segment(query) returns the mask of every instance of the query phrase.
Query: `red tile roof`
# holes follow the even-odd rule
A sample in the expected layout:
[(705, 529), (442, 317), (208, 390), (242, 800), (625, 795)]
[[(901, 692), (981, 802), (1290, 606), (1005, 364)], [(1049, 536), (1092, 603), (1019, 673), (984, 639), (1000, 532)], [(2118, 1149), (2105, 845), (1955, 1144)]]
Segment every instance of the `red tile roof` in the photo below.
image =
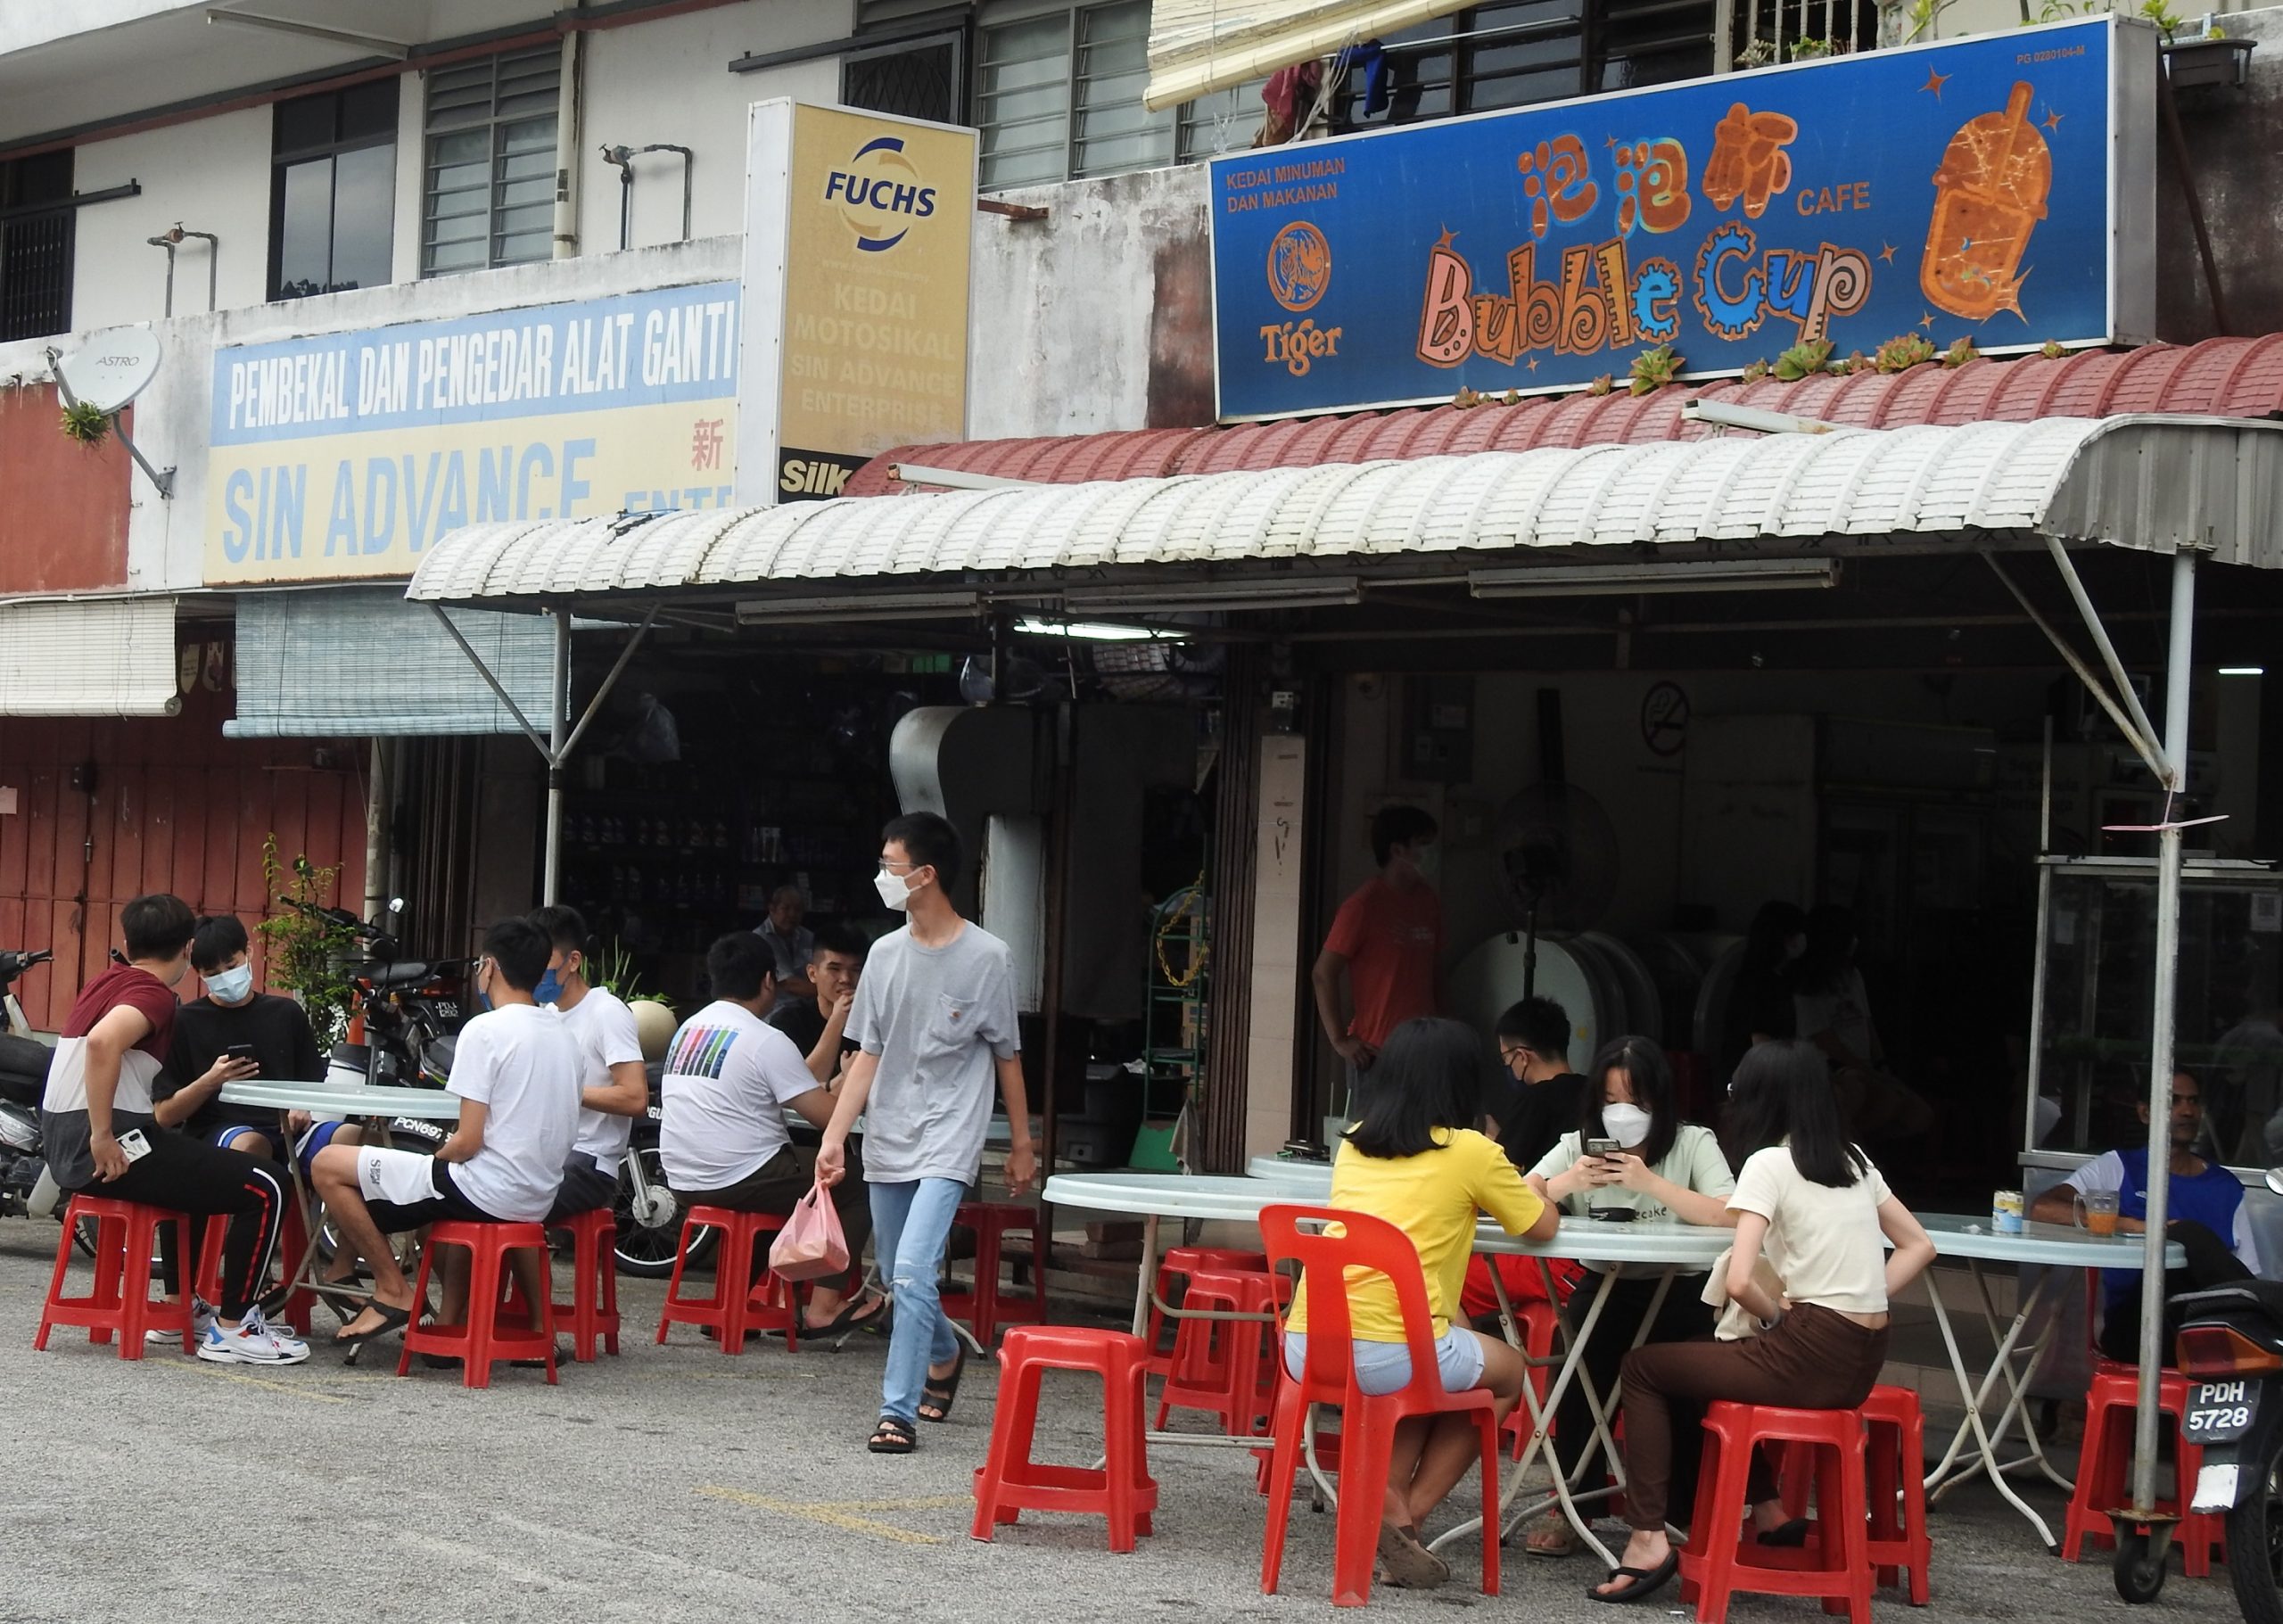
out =
[(901, 489), (886, 472), (897, 461), (1042, 482), (1069, 482), (1603, 443), (1645, 442), (1698, 437), (1710, 431), (1680, 422), (1681, 404), (1702, 395), (1864, 427), (1885, 427), (2147, 412), (2259, 417), (2283, 416), (2283, 334), (2251, 338), (2217, 338), (2187, 347), (2163, 345), (1974, 362), (1955, 369), (1931, 363), (1895, 375), (1866, 372), (1785, 383), (1723, 381), (1665, 388), (1646, 396), (1567, 394), (1463, 408), (1447, 405), (1209, 427), (898, 447), (877, 458), (848, 479), (845, 495), (891, 495)]

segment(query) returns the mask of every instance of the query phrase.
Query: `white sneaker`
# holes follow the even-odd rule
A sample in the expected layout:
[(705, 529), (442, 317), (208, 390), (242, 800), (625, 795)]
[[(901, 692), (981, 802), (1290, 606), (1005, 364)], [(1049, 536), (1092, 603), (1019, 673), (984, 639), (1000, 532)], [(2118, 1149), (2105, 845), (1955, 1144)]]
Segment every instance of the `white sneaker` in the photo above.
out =
[(278, 1366), (297, 1363), (308, 1356), (305, 1346), (297, 1356), (287, 1354), (273, 1338), (256, 1312), (251, 1311), (235, 1330), (226, 1329), (215, 1322), (198, 1342), (194, 1353), (199, 1359), (217, 1363)]
[(248, 1310), (245, 1323), (259, 1326), (278, 1349), (285, 1363), (298, 1363), (309, 1357), (309, 1346), (288, 1327), (280, 1327), (270, 1323), (257, 1307)]
[[(194, 1348), (215, 1323), (217, 1315), (214, 1307), (194, 1294), (191, 1299), (192, 1332), (185, 1341)], [(167, 1330), (152, 1329), (145, 1332), (146, 1346), (158, 1346), (177, 1340), (177, 1333)]]

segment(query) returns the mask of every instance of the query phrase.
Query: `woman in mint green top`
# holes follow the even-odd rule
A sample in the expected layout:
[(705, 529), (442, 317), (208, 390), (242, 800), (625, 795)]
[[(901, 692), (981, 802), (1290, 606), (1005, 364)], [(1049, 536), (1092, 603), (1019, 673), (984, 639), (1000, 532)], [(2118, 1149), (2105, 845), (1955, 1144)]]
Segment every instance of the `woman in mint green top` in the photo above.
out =
[[(1638, 1218), (1733, 1228), (1726, 1200), (1735, 1186), (1732, 1172), (1710, 1129), (1679, 1120), (1672, 1071), (1662, 1049), (1650, 1039), (1632, 1035), (1605, 1045), (1589, 1066), (1582, 1120), (1529, 1171), (1527, 1182), (1568, 1213), (1584, 1216), (1608, 1208), (1630, 1208)], [(1622, 1363), (1648, 1316), (1664, 1271), (1661, 1265), (1587, 1265), (1587, 1268), (1619, 1275), (1579, 1357), (1606, 1409)], [(1681, 1274), (1668, 1290), (1644, 1339), (1647, 1342), (1678, 1341), (1711, 1334), (1714, 1315), (1701, 1299), (1701, 1278)], [(1554, 1452), (1575, 1487), (1585, 1487), (1577, 1475), (1596, 1438), (1583, 1384), (1573, 1381), (1558, 1408)], [(1558, 1513), (1551, 1513), (1529, 1532), (1528, 1549), (1534, 1554), (1562, 1557), (1577, 1549), (1576, 1536)], [(1599, 1282), (1589, 1282), (1562, 1312), (1568, 1336), (1576, 1342)], [(1695, 1461), (1675, 1466), (1676, 1498), (1694, 1489)], [(1619, 1150), (1610, 1156), (1588, 1156), (1585, 1147), (1595, 1139), (1615, 1141)]]

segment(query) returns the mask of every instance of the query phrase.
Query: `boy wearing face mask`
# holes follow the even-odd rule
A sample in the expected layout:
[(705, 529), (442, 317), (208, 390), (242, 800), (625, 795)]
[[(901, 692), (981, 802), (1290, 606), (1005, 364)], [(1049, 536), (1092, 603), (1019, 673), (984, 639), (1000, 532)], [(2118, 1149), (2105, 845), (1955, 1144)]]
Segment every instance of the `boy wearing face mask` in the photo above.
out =
[[(1637, 1218), (1732, 1228), (1736, 1221), (1726, 1204), (1735, 1189), (1734, 1175), (1711, 1130), (1679, 1120), (1672, 1068), (1659, 1045), (1636, 1035), (1607, 1043), (1591, 1061), (1578, 1128), (1566, 1134), (1528, 1172), (1527, 1183), (1569, 1214), (1581, 1216), (1626, 1208)], [(1645, 1320), (1647, 1344), (1709, 1337), (1715, 1317), (1701, 1297), (1701, 1276), (1677, 1275), (1649, 1321), (1663, 1265), (1588, 1264), (1587, 1269), (1618, 1275), (1579, 1358), (1605, 1406)], [(1575, 1487), (1582, 1487), (1577, 1471), (1596, 1439), (1583, 1386), (1573, 1381), (1558, 1409), (1554, 1453)], [(1674, 1518), (1685, 1527), (1702, 1434), (1691, 1428), (1675, 1435)], [(1533, 1556), (1564, 1556), (1577, 1549), (1575, 1535), (1557, 1512), (1530, 1529), (1525, 1546)], [(1562, 1313), (1570, 1339), (1577, 1340), (1598, 1290), (1582, 1284)], [(1595, 1141), (1615, 1141), (1615, 1151), (1592, 1155), (1587, 1148)]]
[[(291, 998), (255, 992), (246, 929), (235, 915), (198, 919), (191, 943), (190, 963), (203, 983), (204, 997), (179, 1008), (166, 1069), (177, 1085), (156, 1105), (161, 1123), (209, 1142), (269, 1159), (283, 1160), (276, 1112), (264, 1108), (234, 1105), (218, 1098), (224, 1083), (255, 1076), (269, 1082), (321, 1082), (326, 1065), (305, 1010)], [(251, 1061), (225, 1060), (230, 1049), (251, 1048)]]

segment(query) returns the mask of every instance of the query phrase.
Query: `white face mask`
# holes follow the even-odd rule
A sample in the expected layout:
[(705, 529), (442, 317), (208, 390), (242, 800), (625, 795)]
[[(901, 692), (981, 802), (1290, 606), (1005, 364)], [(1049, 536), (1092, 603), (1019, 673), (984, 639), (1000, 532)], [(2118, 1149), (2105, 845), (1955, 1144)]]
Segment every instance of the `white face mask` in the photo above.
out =
[(1639, 1107), (1627, 1103), (1613, 1103), (1603, 1106), (1602, 1112), (1602, 1122), (1606, 1134), (1622, 1148), (1629, 1150), (1643, 1143), (1648, 1135), (1652, 1119), (1651, 1114)]
[(249, 965), (240, 965), (231, 969), (218, 970), (204, 978), (209, 994), (213, 1000), (223, 1004), (235, 1005), (245, 1001), (252, 990), (252, 970)]
[(875, 874), (876, 889), (885, 905), (893, 911), (904, 911), (908, 909), (911, 887), (908, 877), (895, 874), (883, 868)]

